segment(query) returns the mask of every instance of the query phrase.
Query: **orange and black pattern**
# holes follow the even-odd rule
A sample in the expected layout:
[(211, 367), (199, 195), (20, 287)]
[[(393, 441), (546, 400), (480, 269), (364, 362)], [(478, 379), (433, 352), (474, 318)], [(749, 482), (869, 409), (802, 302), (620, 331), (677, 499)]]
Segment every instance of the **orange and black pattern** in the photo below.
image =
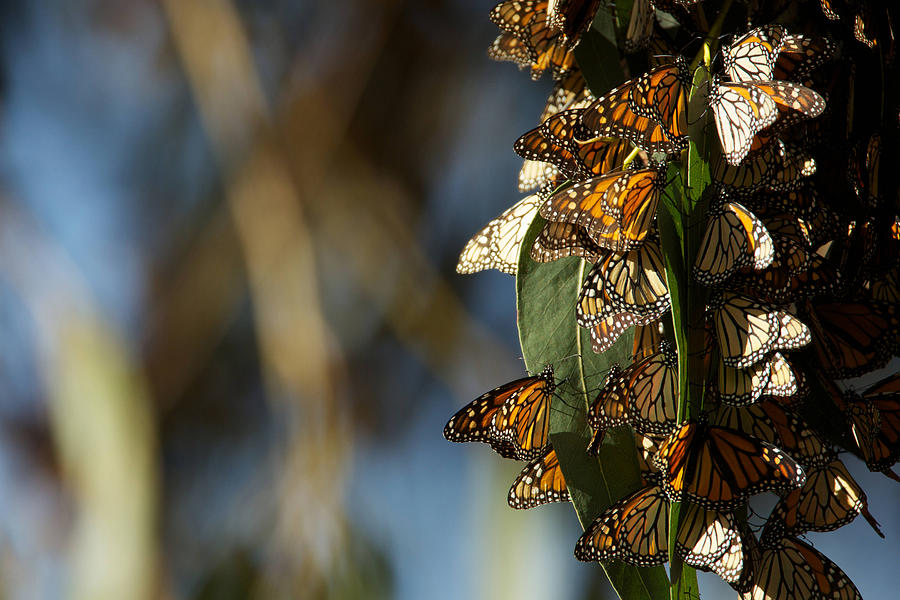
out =
[[(490, 18), (501, 30), (488, 55), (555, 78), (554, 88), (539, 116), (513, 146), (524, 162), (519, 178), (520, 192), (533, 192), (470, 241), (465, 263), (516, 274), (523, 264), (533, 273), (578, 273), (566, 280), (547, 278), (559, 291), (557, 301), (526, 309), (543, 314), (568, 311), (563, 329), (577, 332), (575, 384), (546, 373), (502, 386), (463, 408), (446, 427), (448, 440), (486, 442), (503, 456), (528, 462), (508, 493), (514, 509), (571, 499), (580, 511), (577, 468), (568, 489), (562, 472), (580, 460), (605, 462), (610, 444), (633, 445), (641, 483), (579, 516), (588, 525), (574, 548), (578, 560), (654, 567), (677, 555), (689, 566), (717, 574), (745, 599), (860, 598), (858, 589), (838, 566), (798, 536), (836, 530), (862, 516), (878, 535), (883, 535), (860, 482), (851, 475), (851, 460), (900, 482), (893, 470), (900, 456), (900, 376), (892, 372), (862, 390), (850, 382), (890, 365), (900, 351), (900, 103), (895, 44), (900, 7), (874, 0), (766, 0), (732, 3), (722, 23), (741, 23), (739, 30), (710, 33), (709, 24), (723, 3), (710, 0), (634, 0), (615, 7), (595, 0), (511, 0), (494, 7)], [(552, 395), (574, 400), (552, 405), (561, 415), (582, 417), (591, 430), (580, 445), (554, 447), (549, 433)], [(762, 523), (748, 521), (746, 507), (751, 495), (777, 493), (778, 501)], [(696, 304), (687, 329), (677, 312), (686, 292)], [(700, 179), (699, 198), (685, 204), (685, 191)], [(588, 345), (606, 367), (591, 372)], [(707, 57), (696, 42), (707, 39)], [(669, 511), (680, 502), (678, 519)]]

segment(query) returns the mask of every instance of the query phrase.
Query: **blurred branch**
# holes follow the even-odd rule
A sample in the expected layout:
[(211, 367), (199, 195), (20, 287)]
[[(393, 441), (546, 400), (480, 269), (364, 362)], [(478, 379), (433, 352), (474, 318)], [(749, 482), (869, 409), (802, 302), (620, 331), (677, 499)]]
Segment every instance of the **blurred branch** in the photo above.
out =
[[(266, 594), (291, 595), (302, 579), (306, 590), (322, 590), (344, 543), (342, 496), (349, 465), (351, 436), (336, 399), (332, 371), (340, 369), (339, 355), (321, 312), (313, 246), (289, 170), (271, 137), (266, 108), (245, 35), (233, 5), (225, 0), (163, 1), (172, 34), (226, 181), (226, 195), (246, 263), (264, 371), (270, 400), (280, 400), (288, 444), (280, 471), (279, 510), (273, 530), (272, 556), (267, 562), (274, 572)], [(288, 589), (277, 589), (279, 582), (289, 582)], [(315, 490), (316, 502), (309, 502), (310, 490)]]
[(227, 212), (216, 209), (192, 235), (191, 246), (179, 256), (176, 265), (177, 271), (172, 275), (166, 274), (152, 299), (147, 303), (154, 311), (148, 320), (147, 343), (144, 352), (149, 380), (162, 413), (166, 413), (183, 395), (195, 376), (208, 362), (213, 349), (218, 345), (238, 310), (243, 296), (245, 274), (240, 251), (232, 222)]
[[(0, 219), (0, 274), (17, 292), (32, 312), (45, 386), (50, 396), (50, 422), (63, 470), (63, 477), (74, 502), (75, 520), (71, 540), (71, 567), (68, 597), (82, 599), (158, 598), (157, 527), (158, 497), (155, 426), (143, 379), (129, 360), (129, 353), (120, 337), (104, 320), (77, 268), (30, 220), (7, 204), (2, 204)], [(27, 247), (27, 259), (18, 254)]]

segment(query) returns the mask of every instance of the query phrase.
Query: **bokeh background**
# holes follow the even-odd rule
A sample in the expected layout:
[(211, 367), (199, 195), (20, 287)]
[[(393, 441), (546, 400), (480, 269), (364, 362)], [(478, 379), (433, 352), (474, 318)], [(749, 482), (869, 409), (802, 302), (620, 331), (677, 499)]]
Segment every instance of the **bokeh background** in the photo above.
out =
[[(337, 3), (282, 0), (50, 0), (0, 3), (0, 536), (0, 599), (87, 598), (609, 598), (600, 568), (579, 564), (571, 555), (580, 527), (567, 504), (517, 512), (506, 507), (506, 489), (521, 466), (479, 447), (447, 444), (440, 434), (447, 417), (481, 392), (523, 374), (515, 326), (514, 280), (495, 272), (460, 278), (453, 271), (458, 251), (473, 232), (518, 199), (513, 139), (534, 125), (551, 84), (487, 59), (485, 49), (496, 34), (486, 0), (343, 0)], [(900, 486), (850, 462), (889, 538), (881, 541), (862, 522), (811, 539), (848, 572), (867, 598), (889, 598), (900, 586)], [(729, 597), (729, 590), (704, 577), (704, 597)]]

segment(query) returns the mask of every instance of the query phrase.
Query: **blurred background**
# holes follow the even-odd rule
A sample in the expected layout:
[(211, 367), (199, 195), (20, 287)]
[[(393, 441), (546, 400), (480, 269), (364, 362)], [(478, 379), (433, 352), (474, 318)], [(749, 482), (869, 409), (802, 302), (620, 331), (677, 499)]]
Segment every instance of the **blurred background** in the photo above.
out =
[[(568, 504), (517, 512), (506, 506), (506, 490), (522, 465), (500, 459), (481, 445), (451, 445), (440, 434), (449, 415), (478, 394), (524, 373), (515, 330), (514, 278), (493, 272), (463, 278), (452, 271), (459, 251), (476, 229), (517, 200), (514, 138), (535, 124), (551, 84), (487, 59), (485, 50), (496, 34), (486, 0), (348, 0), (336, 3), (277, 0), (74, 0), (3, 3), (0, 75), (0, 598), (610, 598), (599, 568), (575, 562), (571, 552), (581, 528)], [(880, 541), (863, 522), (812, 539), (851, 576), (868, 599), (900, 588), (896, 560), (900, 536), (900, 486), (849, 461), (889, 539)], [(704, 596), (731, 595), (710, 577)]]

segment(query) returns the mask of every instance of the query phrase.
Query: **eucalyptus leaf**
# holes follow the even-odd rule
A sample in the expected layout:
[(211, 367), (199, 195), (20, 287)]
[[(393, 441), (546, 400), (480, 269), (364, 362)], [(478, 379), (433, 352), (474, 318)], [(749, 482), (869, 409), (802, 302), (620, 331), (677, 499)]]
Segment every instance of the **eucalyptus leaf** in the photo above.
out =
[[(600, 355), (592, 353), (588, 332), (576, 324), (575, 305), (586, 270), (585, 262), (574, 257), (543, 264), (534, 262), (530, 257), (530, 248), (545, 222), (537, 216), (525, 238), (519, 260), (517, 280), (518, 325), (524, 360), (530, 372), (539, 371), (547, 363), (553, 363), (559, 384), (551, 403), (550, 436), (580, 522), (584, 528), (612, 504), (640, 487), (640, 474), (637, 462), (633, 434), (629, 428), (614, 429), (605, 439), (597, 459), (586, 454), (591, 432), (586, 423), (586, 409), (614, 362), (624, 363), (630, 359), (632, 340), (631, 330), (625, 332), (609, 351)], [(611, 562), (602, 566), (620, 597), (628, 600), (666, 597), (669, 584), (663, 567), (639, 568), (617, 562)]]

